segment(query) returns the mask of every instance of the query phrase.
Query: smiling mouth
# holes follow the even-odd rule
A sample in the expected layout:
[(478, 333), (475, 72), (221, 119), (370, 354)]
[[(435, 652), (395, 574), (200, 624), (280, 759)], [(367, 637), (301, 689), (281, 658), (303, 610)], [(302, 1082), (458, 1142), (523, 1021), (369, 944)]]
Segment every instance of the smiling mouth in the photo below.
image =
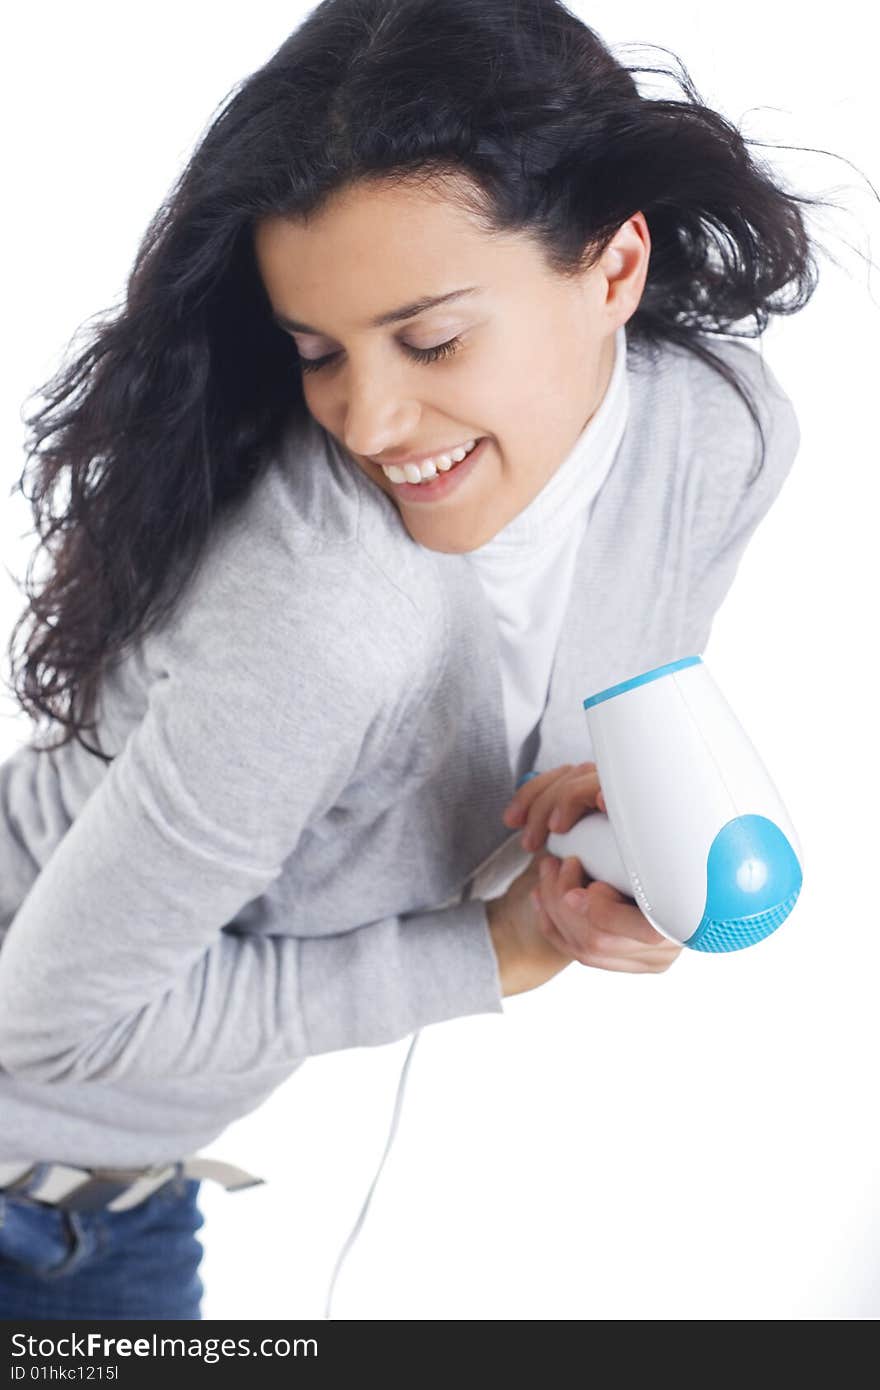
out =
[(478, 437), (474, 446), (461, 461), (454, 463), (447, 470), (438, 472), (436, 477), (416, 482), (397, 482), (383, 474), (384, 479), (395, 495), (403, 501), (415, 503), (428, 503), (441, 500), (458, 487), (461, 482), (468, 477), (480, 461), (488, 443), (488, 436)]
[(434, 479), (440, 473), (449, 472), (466, 458), (476, 447), (482, 437), (474, 437), (460, 444), (439, 452), (419, 462), (397, 463), (392, 462), (379, 464), (388, 480), (394, 483), (406, 482), (417, 485)]

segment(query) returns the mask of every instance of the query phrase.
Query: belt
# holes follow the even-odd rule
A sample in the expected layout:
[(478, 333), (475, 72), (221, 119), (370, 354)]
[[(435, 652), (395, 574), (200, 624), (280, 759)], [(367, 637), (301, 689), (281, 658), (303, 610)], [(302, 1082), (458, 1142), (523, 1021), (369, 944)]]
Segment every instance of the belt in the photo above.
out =
[(11, 1195), (73, 1211), (126, 1210), (140, 1203), (178, 1176), (217, 1181), (228, 1190), (238, 1190), (263, 1183), (265, 1180), (231, 1164), (212, 1159), (194, 1156), (184, 1160), (137, 1169), (109, 1168), (82, 1168), (59, 1163), (38, 1163), (22, 1161), (0, 1163), (0, 1195)]

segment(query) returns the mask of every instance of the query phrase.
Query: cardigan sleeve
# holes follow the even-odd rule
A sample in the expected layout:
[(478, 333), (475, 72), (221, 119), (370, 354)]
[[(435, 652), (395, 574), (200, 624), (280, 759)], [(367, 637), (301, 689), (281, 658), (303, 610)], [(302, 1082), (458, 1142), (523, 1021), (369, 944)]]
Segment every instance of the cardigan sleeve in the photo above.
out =
[[(364, 924), (344, 935), (310, 939), (247, 936), (236, 931), (231, 919), (273, 882), (310, 821), (331, 809), (362, 759), (377, 756), (400, 709), (388, 671), (388, 649), (376, 637), (382, 602), (344, 552), (310, 555), (308, 583), (279, 585), (272, 564), (258, 572), (217, 558), (175, 618), (148, 647), (152, 673), (146, 711), (43, 863), (10, 921), (0, 951), (0, 1067), (15, 1076), (43, 1082), (238, 1073), (343, 1047), (390, 1042), (426, 1024), (473, 1012), (502, 1011), (499, 977), (483, 904), (470, 902)], [(27, 746), (0, 768), (0, 851), (22, 876), (22, 832), (7, 793), (12, 773), (45, 754)]]

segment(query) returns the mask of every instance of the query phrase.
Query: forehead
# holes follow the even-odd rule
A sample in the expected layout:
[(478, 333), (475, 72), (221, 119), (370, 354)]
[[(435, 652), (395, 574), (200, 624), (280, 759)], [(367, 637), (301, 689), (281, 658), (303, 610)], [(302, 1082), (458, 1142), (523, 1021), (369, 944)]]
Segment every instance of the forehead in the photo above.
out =
[(261, 220), (254, 229), (254, 250), (263, 281), (274, 306), (314, 323), (322, 306), (345, 307), (346, 315), (359, 322), (390, 306), (465, 284), (499, 285), (524, 273), (523, 257), (534, 256), (520, 236), (489, 234), (479, 226), (475, 214), (457, 201), (452, 188), (403, 185), (358, 185), (334, 194), (320, 210), (304, 220), (273, 216)]

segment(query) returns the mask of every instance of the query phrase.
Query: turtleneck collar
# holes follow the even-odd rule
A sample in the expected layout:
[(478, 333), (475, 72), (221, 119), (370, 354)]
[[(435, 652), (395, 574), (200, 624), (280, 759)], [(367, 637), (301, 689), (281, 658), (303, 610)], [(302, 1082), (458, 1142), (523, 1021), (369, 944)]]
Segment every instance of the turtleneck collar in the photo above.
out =
[(489, 541), (466, 554), (467, 558), (489, 566), (524, 559), (524, 552), (541, 550), (549, 541), (557, 541), (580, 521), (606, 477), (625, 429), (629, 406), (629, 388), (626, 363), (627, 353), (625, 325), (621, 325), (615, 333), (615, 360), (608, 386), (601, 402), (561, 464), (530, 503)]

